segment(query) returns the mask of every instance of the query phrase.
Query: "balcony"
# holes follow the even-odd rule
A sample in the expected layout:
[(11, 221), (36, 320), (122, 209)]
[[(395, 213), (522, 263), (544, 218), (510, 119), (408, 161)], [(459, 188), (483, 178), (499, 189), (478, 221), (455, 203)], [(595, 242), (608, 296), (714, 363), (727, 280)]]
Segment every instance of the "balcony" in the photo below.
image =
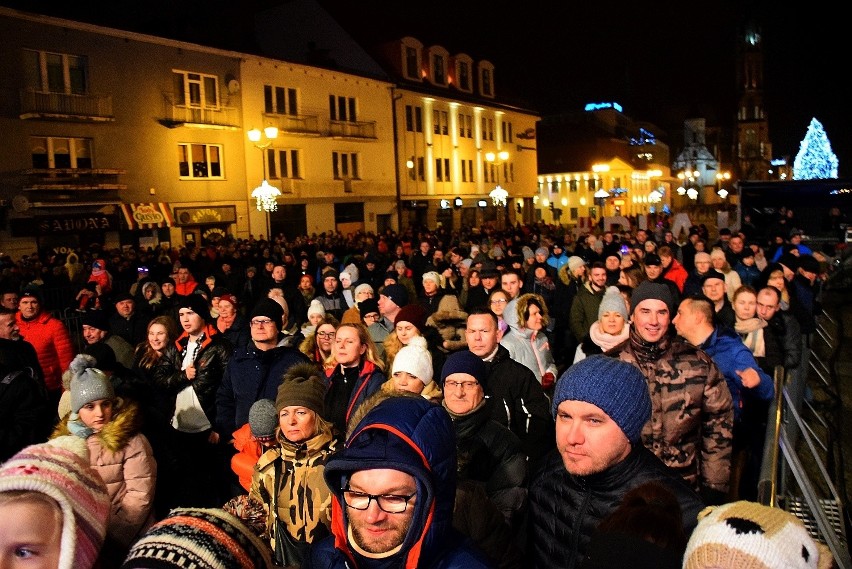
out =
[(191, 128), (202, 128), (218, 130), (239, 130), (238, 109), (233, 107), (193, 105), (179, 104), (174, 102), (174, 95), (164, 93), (165, 117), (158, 121), (162, 124), (170, 128), (184, 127)]
[(127, 185), (118, 183), (119, 176), (126, 174), (126, 170), (114, 169), (55, 168), (26, 169), (21, 172), (24, 178), (21, 189), (25, 191), (55, 191), (59, 192), (94, 191), (118, 191), (127, 189)]
[(333, 138), (373, 139), (377, 139), (376, 130), (376, 121), (351, 121), (329, 120), (329, 136)]
[(38, 91), (30, 89), (25, 89), (20, 92), (21, 111), (20, 118), (24, 120), (39, 119), (82, 122), (115, 122), (112, 105), (112, 96), (85, 94), (72, 94), (53, 92)]
[(263, 113), (264, 123), (266, 125), (276, 126), (282, 134), (309, 136), (320, 136), (319, 117), (312, 115), (294, 115), (271, 113)]

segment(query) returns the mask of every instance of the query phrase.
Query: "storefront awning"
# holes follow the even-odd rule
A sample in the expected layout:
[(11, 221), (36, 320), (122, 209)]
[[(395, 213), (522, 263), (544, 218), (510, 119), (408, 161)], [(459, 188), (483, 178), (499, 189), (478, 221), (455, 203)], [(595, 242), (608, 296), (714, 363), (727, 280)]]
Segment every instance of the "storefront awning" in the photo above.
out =
[(167, 204), (163, 202), (151, 202), (149, 203), (127, 204), (121, 204), (122, 213), (128, 228), (132, 230), (160, 228), (170, 227), (174, 224), (174, 220), (171, 210)]

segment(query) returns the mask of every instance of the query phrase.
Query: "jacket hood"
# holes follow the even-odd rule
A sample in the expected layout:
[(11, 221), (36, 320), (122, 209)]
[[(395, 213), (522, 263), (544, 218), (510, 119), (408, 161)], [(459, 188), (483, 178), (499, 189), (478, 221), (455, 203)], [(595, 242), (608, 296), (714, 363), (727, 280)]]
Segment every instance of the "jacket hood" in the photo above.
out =
[(443, 408), (420, 397), (388, 397), (368, 411), (347, 438), (344, 448), (327, 463), (324, 474), (327, 484), (335, 495), (332, 517), (332, 532), (335, 536), (335, 547), (354, 558), (347, 540), (348, 513), (340, 490), (346, 486), (352, 472), (367, 469), (393, 469), (408, 473), (415, 478), (418, 496), (410, 529), (398, 554), (400, 567), (429, 566), (431, 560), (441, 549), (451, 529), (455, 492), (456, 454), (453, 426), (449, 416)]

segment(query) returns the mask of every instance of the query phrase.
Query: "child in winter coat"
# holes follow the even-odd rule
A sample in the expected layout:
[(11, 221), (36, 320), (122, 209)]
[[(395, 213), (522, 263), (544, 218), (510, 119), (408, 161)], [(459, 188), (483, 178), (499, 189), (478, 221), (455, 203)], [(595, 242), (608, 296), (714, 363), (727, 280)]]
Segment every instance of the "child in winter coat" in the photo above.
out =
[(116, 397), (110, 380), (105, 373), (94, 367), (96, 361), (91, 355), (81, 354), (75, 357), (70, 366), (71, 379), (69, 392), (72, 412), (65, 416), (55, 430), (52, 438), (70, 434), (84, 439), (88, 447), (91, 465), (106, 483), (111, 506), (107, 537), (102, 558), (106, 560), (122, 559), (133, 542), (154, 522), (153, 503), (157, 472), (157, 465), (147, 438), (140, 432), (141, 418), (137, 403)]

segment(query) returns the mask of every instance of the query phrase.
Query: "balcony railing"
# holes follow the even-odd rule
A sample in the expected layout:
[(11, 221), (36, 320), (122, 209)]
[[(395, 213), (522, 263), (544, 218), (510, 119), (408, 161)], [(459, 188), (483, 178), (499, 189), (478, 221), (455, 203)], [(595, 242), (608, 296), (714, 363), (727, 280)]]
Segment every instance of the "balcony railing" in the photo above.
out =
[(40, 168), (38, 169), (26, 169), (21, 172), (25, 178), (22, 189), (28, 191), (59, 191), (126, 190), (127, 185), (118, 183), (119, 176), (126, 174), (126, 170), (116, 169), (55, 168)]
[(329, 133), (330, 137), (350, 138), (376, 139), (376, 121), (347, 121), (331, 120), (329, 123)]
[(180, 126), (200, 128), (207, 128), (227, 130), (236, 130), (240, 128), (238, 119), (238, 108), (221, 106), (216, 107), (210, 106), (198, 106), (174, 103), (173, 94), (163, 94), (166, 108), (166, 117), (159, 122), (171, 128)]
[(307, 135), (320, 136), (319, 117), (312, 115), (294, 115), (271, 113), (263, 113), (264, 120), (264, 124), (270, 124), (277, 127), (281, 133), (300, 135)]
[(72, 94), (53, 92), (38, 91), (30, 89), (25, 89), (20, 91), (21, 105), (20, 119), (45, 119), (68, 120), (92, 122), (106, 122), (115, 120), (113, 113), (112, 96), (85, 94)]

